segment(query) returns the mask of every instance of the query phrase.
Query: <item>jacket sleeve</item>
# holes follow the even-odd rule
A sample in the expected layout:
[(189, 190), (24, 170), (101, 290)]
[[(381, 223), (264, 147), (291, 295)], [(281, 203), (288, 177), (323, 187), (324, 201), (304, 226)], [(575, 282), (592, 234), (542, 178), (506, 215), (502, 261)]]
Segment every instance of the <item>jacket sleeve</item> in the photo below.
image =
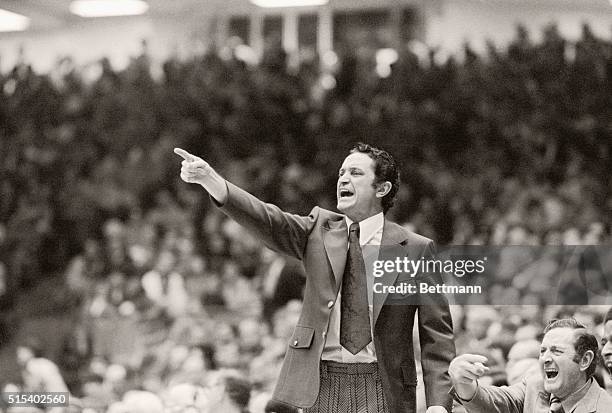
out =
[[(456, 355), (451, 314), (446, 297), (442, 294), (419, 294), (418, 320), (419, 336), (421, 351), (421, 360), (426, 396), (427, 406), (444, 406), (450, 413), (452, 405), (452, 397), (449, 393), (452, 386), (448, 370), (450, 363)], [(424, 278), (420, 280), (425, 281), (431, 285), (441, 284), (442, 280), (440, 274), (424, 274)], [(430, 240), (426, 245), (422, 256), (426, 259), (434, 257), (434, 242)]]
[(218, 207), (226, 214), (262, 240), (269, 248), (301, 260), (304, 254), (307, 240), (319, 216), (320, 208), (315, 207), (308, 216), (301, 216), (284, 212), (276, 205), (265, 203), (247, 192), (232, 184), (227, 181), (228, 195), (226, 202), (222, 205), (213, 200)]
[(468, 413), (523, 413), (523, 409), (525, 400), (526, 387), (527, 385), (525, 379), (521, 382), (510, 386), (503, 386), (499, 387), (493, 386), (479, 386), (475, 395), (470, 401), (460, 401)]

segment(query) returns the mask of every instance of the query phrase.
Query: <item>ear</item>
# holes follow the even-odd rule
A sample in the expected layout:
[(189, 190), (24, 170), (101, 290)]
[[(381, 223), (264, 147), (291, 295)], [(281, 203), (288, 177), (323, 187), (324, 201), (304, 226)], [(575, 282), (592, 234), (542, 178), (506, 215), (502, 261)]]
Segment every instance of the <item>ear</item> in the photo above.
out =
[(594, 360), (595, 356), (592, 350), (587, 350), (581, 358), (579, 363), (580, 369), (581, 371), (585, 371), (591, 364)]
[(382, 198), (387, 195), (390, 191), (392, 187), (392, 185), (389, 181), (385, 181), (376, 185), (376, 197), (378, 198)]

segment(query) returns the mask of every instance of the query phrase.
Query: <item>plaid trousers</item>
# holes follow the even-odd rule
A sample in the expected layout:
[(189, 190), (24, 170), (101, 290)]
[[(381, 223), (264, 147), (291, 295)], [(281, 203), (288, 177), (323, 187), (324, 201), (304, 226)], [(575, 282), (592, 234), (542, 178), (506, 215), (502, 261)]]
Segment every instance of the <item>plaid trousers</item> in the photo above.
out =
[(303, 409), (303, 413), (389, 413), (384, 398), (382, 383), (378, 370), (378, 363), (341, 363), (322, 360), (321, 364), (319, 396), (312, 407)]

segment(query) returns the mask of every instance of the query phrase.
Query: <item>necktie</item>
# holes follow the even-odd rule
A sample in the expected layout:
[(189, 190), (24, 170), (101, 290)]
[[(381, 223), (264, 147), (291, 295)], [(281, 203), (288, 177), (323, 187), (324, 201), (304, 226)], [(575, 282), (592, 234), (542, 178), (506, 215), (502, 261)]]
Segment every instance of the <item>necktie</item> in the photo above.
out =
[(361, 249), (359, 242), (359, 223), (354, 223), (350, 225), (349, 234), (349, 245), (348, 254), (342, 281), (341, 304), (340, 344), (350, 352), (356, 354), (364, 348), (372, 339), (368, 304), (366, 272)]
[(564, 410), (562, 406), (561, 401), (557, 396), (551, 395), (550, 402), (550, 412), (553, 413), (564, 413)]

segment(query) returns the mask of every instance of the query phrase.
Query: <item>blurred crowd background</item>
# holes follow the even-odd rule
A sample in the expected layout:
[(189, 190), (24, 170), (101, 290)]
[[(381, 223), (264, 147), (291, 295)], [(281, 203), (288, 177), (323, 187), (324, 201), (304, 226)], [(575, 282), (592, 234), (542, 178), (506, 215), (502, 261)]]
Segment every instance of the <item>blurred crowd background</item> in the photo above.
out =
[[(334, 210), (336, 170), (353, 144), (361, 140), (388, 149), (402, 165), (403, 187), (390, 217), (442, 245), (609, 245), (611, 240), (612, 192), (612, 40), (596, 38), (585, 25), (581, 40), (569, 43), (551, 25), (537, 43), (520, 27), (512, 44), (477, 55), (467, 44), (462, 55), (440, 58), (433, 49), (424, 57), (403, 49), (387, 77), (379, 76), (370, 57), (340, 51), (335, 73), (322, 73), (316, 55), (289, 71), (281, 46), (269, 45), (261, 62), (254, 66), (230, 54), (207, 53), (187, 61), (167, 60), (161, 69), (152, 67), (145, 48), (125, 70), (117, 71), (106, 61), (84, 69), (63, 58), (51, 73), (35, 73), (25, 60), (0, 77), (0, 363), (0, 382), (4, 389), (66, 388), (80, 400), (74, 411), (101, 412), (136, 411), (129, 400), (150, 400), (145, 411), (207, 411), (193, 404), (195, 391), (228, 369), (252, 385), (250, 408), (253, 413), (263, 411), (277, 376), (288, 339), (299, 316), (303, 271), (298, 263), (275, 254), (215, 209), (202, 189), (179, 181), (180, 160), (171, 150), (179, 146), (206, 159), (229, 180), (290, 212), (305, 214), (316, 204)], [(486, 351), (494, 365), (491, 382), (511, 382), (532, 367), (538, 353), (540, 332), (547, 319), (572, 314), (598, 332), (606, 306), (543, 306), (541, 296), (547, 294), (538, 277), (509, 277), (486, 291), (512, 298), (515, 306), (453, 306), (458, 352)], [(593, 304), (607, 304), (610, 262), (603, 262), (602, 297)], [(239, 392), (237, 407), (245, 402), (243, 384)], [(554, 265), (545, 276), (557, 277)]]

